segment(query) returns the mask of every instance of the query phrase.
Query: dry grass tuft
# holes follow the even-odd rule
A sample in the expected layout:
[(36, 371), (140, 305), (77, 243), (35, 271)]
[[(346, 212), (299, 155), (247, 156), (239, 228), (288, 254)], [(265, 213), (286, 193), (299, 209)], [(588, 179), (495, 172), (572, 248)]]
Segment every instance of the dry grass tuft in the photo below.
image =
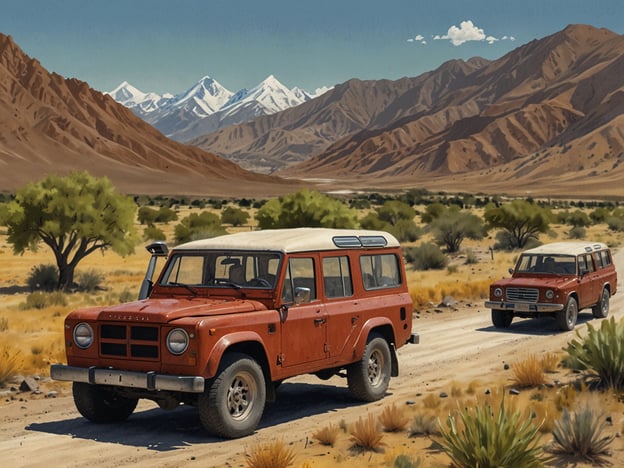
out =
[(293, 465), (295, 459), (295, 455), (292, 448), (288, 448), (282, 439), (269, 442), (254, 446), (251, 451), (245, 454), (247, 466), (251, 468), (285, 468)]
[(441, 405), (441, 399), (437, 396), (432, 393), (428, 393), (424, 398), (422, 402), (424, 407), (430, 409), (436, 409), (440, 407)]
[(556, 372), (558, 366), (561, 361), (561, 356), (557, 353), (552, 352), (548, 352), (543, 354), (541, 359), (543, 371), (547, 373), (551, 373)]
[(341, 430), (340, 426), (331, 424), (320, 429), (313, 433), (312, 437), (318, 441), (321, 445), (333, 447)]
[(521, 387), (530, 387), (544, 384), (545, 380), (544, 369), (542, 360), (536, 356), (538, 355), (532, 354), (525, 359), (517, 362), (512, 366), (513, 377), (516, 384)]
[(352, 449), (356, 450), (377, 452), (381, 450), (382, 447), (386, 445), (383, 441), (383, 434), (379, 429), (377, 423), (370, 412), (365, 420), (361, 417), (355, 422), (352, 430), (351, 431), (351, 440), (353, 444)]
[(435, 415), (427, 411), (423, 411), (421, 412), (417, 412), (413, 418), (408, 433), (410, 437), (422, 436), (437, 435), (440, 433), (438, 419)]
[(404, 408), (400, 408), (394, 403), (385, 407), (379, 417), (379, 421), (386, 432), (399, 432), (404, 430), (409, 422), (409, 417), (405, 413)]
[(22, 357), (20, 351), (12, 346), (5, 344), (0, 344), (0, 387), (4, 386), (11, 381), (11, 379), (17, 375), (22, 363)]

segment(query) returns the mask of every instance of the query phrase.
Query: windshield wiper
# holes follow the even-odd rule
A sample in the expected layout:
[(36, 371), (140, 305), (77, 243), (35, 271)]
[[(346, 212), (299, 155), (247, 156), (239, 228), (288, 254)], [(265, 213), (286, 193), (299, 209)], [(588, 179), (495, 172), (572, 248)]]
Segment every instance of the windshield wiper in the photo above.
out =
[(192, 296), (197, 296), (198, 294), (198, 292), (188, 284), (175, 282), (172, 282), (168, 284), (174, 286), (179, 286), (183, 287), (189, 291), (194, 295)]

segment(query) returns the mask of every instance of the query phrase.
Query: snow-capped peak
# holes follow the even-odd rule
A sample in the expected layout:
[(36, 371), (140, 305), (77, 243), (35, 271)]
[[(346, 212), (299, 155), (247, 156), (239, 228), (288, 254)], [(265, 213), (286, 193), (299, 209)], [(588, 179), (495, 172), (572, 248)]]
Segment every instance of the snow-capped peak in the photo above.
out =
[(131, 109), (135, 108), (139, 111), (137, 112), (146, 114), (158, 109), (160, 107), (167, 101), (172, 98), (171, 94), (160, 95), (153, 92), (143, 92), (126, 81), (123, 81), (112, 91), (105, 93), (111, 96), (116, 101)]

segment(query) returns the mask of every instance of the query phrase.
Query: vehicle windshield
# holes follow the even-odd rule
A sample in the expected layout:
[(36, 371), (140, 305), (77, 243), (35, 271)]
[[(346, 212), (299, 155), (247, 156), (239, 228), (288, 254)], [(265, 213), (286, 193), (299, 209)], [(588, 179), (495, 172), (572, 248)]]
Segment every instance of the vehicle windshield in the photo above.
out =
[(163, 286), (221, 287), (225, 288), (240, 287), (249, 288), (274, 289), (281, 258), (280, 253), (244, 251), (246, 252), (239, 252), (207, 251), (205, 252), (178, 252), (173, 254), (167, 264), (159, 284)]
[(576, 274), (576, 257), (572, 255), (550, 254), (522, 254), (517, 264), (515, 272), (520, 273), (532, 273), (551, 274), (572, 275)]

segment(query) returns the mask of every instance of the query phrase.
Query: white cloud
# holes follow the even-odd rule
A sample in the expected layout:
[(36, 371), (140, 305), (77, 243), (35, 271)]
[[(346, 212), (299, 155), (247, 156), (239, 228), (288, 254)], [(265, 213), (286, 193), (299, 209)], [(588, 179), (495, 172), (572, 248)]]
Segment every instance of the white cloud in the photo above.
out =
[(453, 45), (458, 46), (468, 41), (480, 41), (485, 39), (486, 37), (484, 30), (475, 26), (472, 21), (468, 20), (466, 21), (462, 21), (459, 28), (454, 25), (449, 28), (447, 34), (441, 37), (441, 39), (449, 39)]
[(426, 44), (428, 43), (424, 40), (425, 38), (421, 34), (417, 34), (414, 38), (411, 38), (407, 39), (407, 42), (414, 43), (412, 42), (417, 42), (422, 44)]
[(414, 39), (417, 41), (422, 42), (424, 38), (425, 37), (420, 34), (416, 35)]
[(485, 38), (485, 41), (489, 43), (487, 44), (492, 44), (497, 41), (500, 40), (492, 36), (489, 36)]

